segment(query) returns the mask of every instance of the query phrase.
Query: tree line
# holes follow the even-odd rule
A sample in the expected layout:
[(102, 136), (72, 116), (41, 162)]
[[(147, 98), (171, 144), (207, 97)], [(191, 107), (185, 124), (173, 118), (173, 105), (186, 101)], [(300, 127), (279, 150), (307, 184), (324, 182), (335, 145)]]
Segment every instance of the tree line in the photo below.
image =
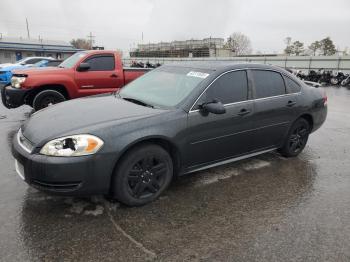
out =
[[(283, 52), (287, 55), (294, 55), (298, 56), (303, 55), (314, 55), (312, 56), (320, 55), (329, 56), (334, 55), (338, 52), (331, 38), (329, 37), (324, 38), (324, 39), (313, 42), (308, 46), (305, 49), (304, 43), (299, 41), (292, 41), (292, 37), (286, 37), (285, 40), (286, 47)], [(346, 54), (346, 51), (344, 51), (344, 54)]]

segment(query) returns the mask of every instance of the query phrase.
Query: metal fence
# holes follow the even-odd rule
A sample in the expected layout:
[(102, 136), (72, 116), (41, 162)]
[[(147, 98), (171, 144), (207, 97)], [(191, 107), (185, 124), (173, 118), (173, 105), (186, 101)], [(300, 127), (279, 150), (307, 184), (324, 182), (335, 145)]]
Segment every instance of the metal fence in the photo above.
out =
[(175, 62), (188, 61), (231, 61), (235, 63), (257, 63), (273, 65), (277, 66), (284, 67), (299, 69), (305, 71), (323, 69), (328, 70), (341, 71), (345, 72), (350, 73), (350, 56), (266, 56), (268, 57), (260, 56), (252, 56), (250, 57), (212, 57), (190, 58), (142, 58), (136, 57), (128, 58), (124, 58), (123, 61), (126, 66), (129, 66), (133, 61), (142, 62), (146, 64), (148, 62), (154, 64), (170, 64)]

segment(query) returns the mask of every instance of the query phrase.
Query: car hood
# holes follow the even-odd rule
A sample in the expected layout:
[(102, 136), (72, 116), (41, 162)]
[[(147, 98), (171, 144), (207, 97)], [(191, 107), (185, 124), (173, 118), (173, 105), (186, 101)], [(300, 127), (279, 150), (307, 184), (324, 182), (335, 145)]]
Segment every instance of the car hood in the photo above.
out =
[(10, 71), (16, 69), (21, 69), (25, 67), (21, 65), (11, 64), (12, 65), (4, 66), (0, 66), (0, 71)]
[(26, 121), (22, 127), (22, 132), (24, 136), (36, 146), (40, 146), (50, 140), (56, 138), (69, 135), (77, 134), (81, 132), (93, 134), (93, 130), (105, 127), (113, 122), (113, 124), (119, 124), (141, 118), (148, 117), (163, 113), (169, 110), (155, 109), (135, 104), (124, 100), (109, 94), (72, 100), (55, 105), (42, 110), (35, 113)]
[(51, 74), (64, 74), (68, 71), (70, 71), (69, 69), (56, 67), (29, 67), (31, 68), (27, 68), (16, 70), (12, 73), (17, 74), (24, 74), (32, 76), (32, 75)]
[(0, 68), (11, 66), (16, 64), (10, 63), (3, 63), (5, 64), (0, 64)]

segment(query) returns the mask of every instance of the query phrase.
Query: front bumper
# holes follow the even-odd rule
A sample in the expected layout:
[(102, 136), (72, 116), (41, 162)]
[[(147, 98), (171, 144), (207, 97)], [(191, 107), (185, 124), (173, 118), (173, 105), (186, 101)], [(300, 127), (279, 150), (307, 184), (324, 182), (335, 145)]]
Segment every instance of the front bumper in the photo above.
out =
[[(60, 195), (73, 196), (85, 196), (99, 194), (108, 194), (115, 160), (112, 156), (104, 155), (103, 154), (78, 157), (54, 157), (42, 155), (38, 153), (29, 153), (20, 145), (16, 134), (13, 140), (12, 153), (17, 162), (16, 167), (17, 172), (22, 175), (25, 182), (39, 190)], [(19, 168), (22, 172), (18, 172)]]
[(32, 89), (24, 89), (14, 88), (10, 86), (5, 86), (1, 87), (1, 95), (2, 101), (5, 107), (10, 108), (16, 108), (20, 106), (25, 104), (25, 99), (28, 94), (31, 90)]

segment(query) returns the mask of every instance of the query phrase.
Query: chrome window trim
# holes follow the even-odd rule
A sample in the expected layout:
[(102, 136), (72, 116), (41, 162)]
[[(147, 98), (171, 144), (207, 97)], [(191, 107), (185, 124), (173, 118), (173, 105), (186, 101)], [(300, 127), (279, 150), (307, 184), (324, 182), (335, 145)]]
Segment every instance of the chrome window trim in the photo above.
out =
[[(241, 69), (236, 69), (227, 71), (221, 74), (214, 79), (203, 91), (198, 97), (191, 107), (189, 111), (189, 113), (201, 111), (199, 109), (193, 110), (192, 109), (196, 104), (201, 97), (212, 84), (219, 78), (223, 75), (232, 72), (246, 70), (253, 70), (272, 71), (278, 73), (282, 75), (291, 78), (284, 73), (273, 69), (257, 68), (239, 68)], [(261, 98), (251, 99), (243, 101), (236, 102), (225, 104), (224, 105), (225, 107), (228, 106), (247, 102), (263, 100), (280, 97), (293, 95), (297, 95), (301, 94), (301, 88), (300, 91), (295, 93), (288, 93), (281, 95), (267, 97)], [(291, 80), (292, 80), (295, 82), (292, 78)]]

